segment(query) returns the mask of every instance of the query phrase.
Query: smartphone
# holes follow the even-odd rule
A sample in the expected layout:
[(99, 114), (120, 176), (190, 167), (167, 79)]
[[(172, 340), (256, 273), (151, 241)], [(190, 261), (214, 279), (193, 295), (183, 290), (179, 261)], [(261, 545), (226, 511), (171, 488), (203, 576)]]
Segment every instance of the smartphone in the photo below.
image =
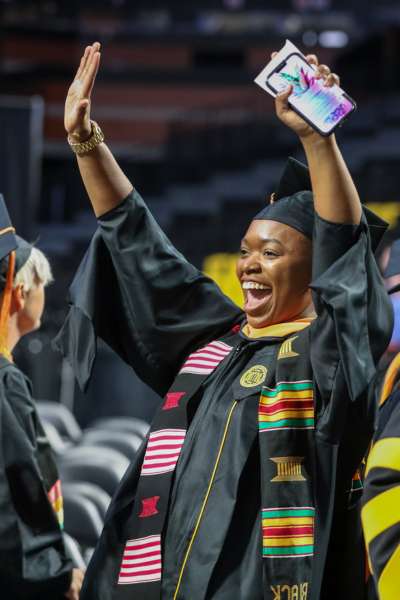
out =
[(331, 87), (324, 86), (322, 79), (316, 79), (316, 69), (299, 53), (292, 53), (268, 75), (266, 85), (276, 94), (284, 90), (290, 83), (293, 87), (293, 91), (288, 100), (289, 105), (312, 127), (323, 136), (329, 136), (356, 108), (356, 103), (336, 84)]

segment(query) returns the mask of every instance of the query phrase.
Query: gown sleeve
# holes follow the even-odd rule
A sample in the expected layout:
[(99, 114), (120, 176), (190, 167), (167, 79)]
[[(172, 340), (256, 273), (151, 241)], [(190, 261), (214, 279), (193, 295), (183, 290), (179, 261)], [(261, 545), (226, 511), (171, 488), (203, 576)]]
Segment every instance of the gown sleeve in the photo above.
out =
[(26, 380), (22, 374), (12, 367), (0, 371), (0, 579), (3, 590), (6, 589), (10, 598), (61, 600), (70, 586), (72, 570), (72, 565), (65, 553), (61, 531), (56, 516), (48, 499), (45, 483), (46, 475), (41, 471), (37, 457), (37, 448), (40, 441), (37, 426), (37, 416)]
[(310, 327), (310, 357), (314, 382), (315, 424), (315, 475), (316, 521), (315, 554), (318, 558), (318, 566), (313, 575), (313, 587), (328, 586), (337, 581), (337, 571), (328, 574), (327, 564), (334, 565), (341, 560), (345, 581), (348, 572), (358, 578), (363, 589), (362, 557), (364, 553), (359, 515), (360, 509), (360, 491), (355, 483), (354, 477), (367, 450), (373, 431), (374, 412), (368, 392), (370, 383), (375, 374), (377, 363), (389, 342), (393, 323), (393, 311), (373, 254), (372, 233), (365, 213), (358, 226), (330, 223), (316, 215), (313, 244), (313, 278), (311, 289), (317, 317)]
[(347, 392), (352, 401), (356, 401), (365, 390), (376, 371), (376, 365), (389, 343), (393, 326), (393, 312), (391, 303), (385, 288), (374, 256), (369, 225), (364, 213), (360, 225), (337, 224), (329, 222), (316, 215), (313, 244), (313, 279), (311, 287), (317, 318), (312, 327), (311, 359), (315, 378), (322, 399), (328, 400), (338, 373), (343, 377)]
[(167, 390), (184, 359), (193, 349), (225, 332), (242, 318), (242, 313), (220, 290), (217, 285), (192, 265), (176, 250), (155, 221), (140, 195), (135, 190), (117, 207), (99, 219), (97, 231), (73, 281), (70, 291), (71, 307), (65, 323), (56, 340), (56, 344), (72, 365), (80, 385), (84, 390), (90, 377), (96, 354), (96, 340), (99, 336), (128, 363), (145, 382), (161, 395)]

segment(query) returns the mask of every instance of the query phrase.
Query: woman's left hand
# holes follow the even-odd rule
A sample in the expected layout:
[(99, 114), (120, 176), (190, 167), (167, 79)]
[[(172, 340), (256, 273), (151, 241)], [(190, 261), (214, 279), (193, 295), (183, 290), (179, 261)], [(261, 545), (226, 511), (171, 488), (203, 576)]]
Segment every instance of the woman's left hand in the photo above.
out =
[[(293, 110), (289, 107), (288, 99), (293, 90), (293, 86), (290, 84), (286, 90), (277, 95), (275, 102), (276, 114), (281, 121), (290, 128), (302, 139), (312, 136), (310, 135), (321, 137), (308, 123)], [(325, 86), (330, 87), (335, 84), (340, 85), (340, 80), (339, 76), (331, 72), (327, 65), (320, 65), (316, 55), (306, 55), (307, 62), (316, 67), (316, 77), (323, 80)], [(272, 53), (273, 58), (277, 53)]]

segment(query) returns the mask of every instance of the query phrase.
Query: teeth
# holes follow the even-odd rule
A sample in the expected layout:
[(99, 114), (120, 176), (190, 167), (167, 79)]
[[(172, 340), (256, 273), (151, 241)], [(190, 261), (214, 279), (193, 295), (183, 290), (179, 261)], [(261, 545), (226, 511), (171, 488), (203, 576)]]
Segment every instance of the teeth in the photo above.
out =
[(268, 287), (262, 284), (255, 282), (249, 281), (245, 281), (242, 286), (244, 290), (245, 289), (251, 289), (264, 290), (269, 289)]

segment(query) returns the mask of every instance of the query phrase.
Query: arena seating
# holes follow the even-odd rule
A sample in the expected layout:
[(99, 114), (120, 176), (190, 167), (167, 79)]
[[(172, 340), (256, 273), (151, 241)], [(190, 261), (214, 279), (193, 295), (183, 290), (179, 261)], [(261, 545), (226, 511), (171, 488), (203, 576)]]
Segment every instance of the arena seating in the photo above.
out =
[(67, 553), (71, 560), (75, 568), (79, 568), (85, 571), (86, 567), (86, 562), (82, 554), (81, 549), (78, 543), (74, 538), (64, 531), (63, 536), (66, 549)]
[(80, 559), (87, 562), (100, 535), (110, 500), (129, 464), (135, 457), (146, 436), (149, 427), (147, 423), (139, 419), (131, 418), (100, 418), (92, 422), (90, 426), (82, 431), (73, 414), (63, 404), (43, 401), (37, 404), (39, 413), (49, 440), (55, 455), (62, 483), (64, 501), (65, 529), (67, 536), (67, 547), (75, 565), (79, 566)]

